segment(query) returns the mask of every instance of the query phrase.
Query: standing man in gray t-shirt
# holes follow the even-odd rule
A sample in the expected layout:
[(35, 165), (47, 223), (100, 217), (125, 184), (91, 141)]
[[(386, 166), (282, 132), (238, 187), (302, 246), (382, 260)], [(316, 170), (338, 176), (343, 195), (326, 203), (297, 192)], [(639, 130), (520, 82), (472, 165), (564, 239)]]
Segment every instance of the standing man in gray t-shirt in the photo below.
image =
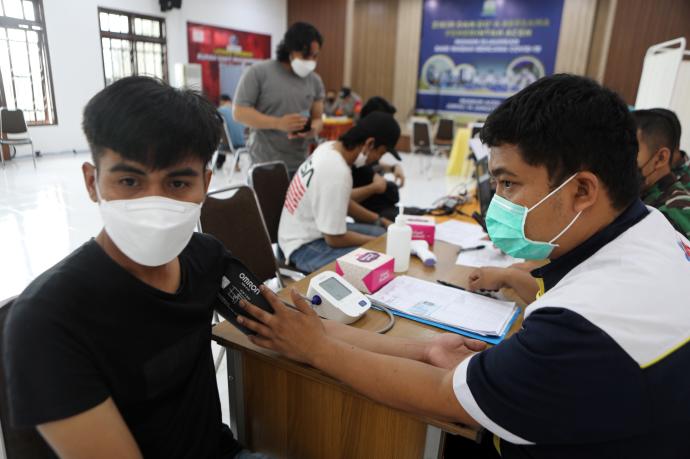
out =
[(292, 25), (287, 31), (277, 50), (277, 59), (263, 62), (252, 65), (243, 76), (236, 90), (233, 115), (237, 121), (250, 127), (249, 147), (253, 163), (278, 160), (285, 161), (291, 176), (297, 170), (307, 155), (308, 138), (317, 136), (323, 126), (322, 117), (323, 109), (324, 87), (321, 79), (314, 71), (323, 40), (317, 29), (310, 24), (299, 22)]

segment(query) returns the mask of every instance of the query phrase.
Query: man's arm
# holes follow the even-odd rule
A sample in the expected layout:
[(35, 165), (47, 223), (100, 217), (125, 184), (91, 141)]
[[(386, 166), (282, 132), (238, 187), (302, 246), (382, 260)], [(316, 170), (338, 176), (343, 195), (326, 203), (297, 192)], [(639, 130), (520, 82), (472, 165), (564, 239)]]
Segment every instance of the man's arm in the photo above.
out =
[(287, 114), (281, 117), (275, 117), (261, 113), (252, 107), (236, 104), (233, 105), (233, 118), (240, 123), (251, 127), (255, 129), (278, 130), (290, 133), (299, 131), (303, 128), (307, 120), (304, 116), (297, 114)]
[(348, 206), (347, 214), (351, 217), (357, 222), (375, 224), (380, 221), (383, 226), (386, 227), (391, 223), (389, 220), (380, 217), (380, 215), (374, 212), (367, 209), (359, 203), (352, 199), (350, 199)]
[(371, 352), (414, 360), (444, 368), (455, 368), (466, 355), (468, 350), (478, 352), (486, 348), (486, 344), (480, 341), (467, 338), (451, 333), (442, 333), (423, 339), (417, 339), (393, 337), (357, 328), (334, 321), (322, 319), (323, 326), (328, 336)]
[(385, 192), (387, 187), (387, 181), (379, 174), (375, 173), (373, 176), (373, 180), (370, 184), (355, 188), (353, 188), (351, 195), (351, 199), (356, 202), (359, 203), (363, 201), (376, 194), (380, 194)]
[(317, 100), (312, 104), (311, 111), (311, 123), (313, 136), (316, 138), (323, 128), (323, 117), (324, 105), (323, 100)]
[(363, 245), (375, 239), (375, 237), (351, 231), (347, 231), (345, 234), (339, 235), (330, 235), (324, 234), (324, 238), (329, 247), (336, 248), (359, 246)]
[(143, 457), (135, 440), (112, 399), (108, 398), (107, 400), (93, 408), (71, 417), (64, 419), (39, 425), (37, 428), (43, 437), (61, 459), (88, 459), (96, 457), (107, 459), (139, 459)]
[(394, 175), (395, 181), (399, 188), (403, 188), (406, 180), (405, 176), (404, 171), (400, 163), (392, 164), (387, 164), (379, 163), (377, 167), (378, 172), (383, 173), (381, 174), (391, 173)]
[(374, 184), (373, 182), (370, 184), (359, 187), (353, 188), (351, 195), (351, 199), (356, 202), (359, 203), (378, 193), (374, 189)]
[(539, 289), (536, 279), (529, 272), (516, 268), (484, 267), (475, 269), (470, 273), (468, 285), (471, 291), (484, 290), (496, 291), (502, 288), (512, 288), (526, 304), (532, 303), (535, 299)]
[(263, 85), (262, 80), (256, 67), (252, 67), (243, 75), (237, 87), (233, 105), (233, 118), (240, 123), (255, 129), (279, 130), (290, 133), (301, 130), (307, 122), (307, 118), (298, 114), (287, 114), (281, 117), (270, 116), (262, 113), (255, 109), (259, 100)]
[[(462, 423), (474, 427), (479, 426), (459, 403), (453, 388), (453, 377), (454, 371), (435, 367), (412, 360), (370, 352), (327, 336), (321, 321), (311, 307), (293, 291), (292, 299), (298, 310), (293, 310), (284, 305), (273, 293), (262, 287), (262, 291), (276, 313), (271, 314), (243, 301), (242, 306), (259, 321), (242, 318), (241, 323), (258, 333), (249, 339), (256, 345), (282, 353), (293, 359), (307, 363), (344, 382), (364, 395), (395, 408), (439, 419)], [(468, 349), (465, 358), (473, 354)]]
[[(308, 363), (335, 378), (347, 384), (357, 391), (372, 399), (397, 409), (438, 419), (461, 423), (474, 427), (480, 427), (464, 409), (458, 401), (453, 388), (453, 369), (443, 369), (412, 360), (369, 352), (347, 343), (331, 339), (317, 342), (319, 347), (309, 358)], [(260, 345), (260, 338), (255, 341)]]

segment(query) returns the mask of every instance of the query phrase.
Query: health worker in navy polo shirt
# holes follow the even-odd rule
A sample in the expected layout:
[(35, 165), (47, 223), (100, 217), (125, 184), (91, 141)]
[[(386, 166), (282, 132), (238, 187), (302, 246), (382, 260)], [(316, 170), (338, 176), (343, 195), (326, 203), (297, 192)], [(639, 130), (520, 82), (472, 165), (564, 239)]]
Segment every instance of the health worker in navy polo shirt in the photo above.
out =
[(245, 323), (259, 333), (252, 342), (313, 366), (346, 383), (372, 399), (413, 413), (487, 429), (494, 434), (494, 444), (504, 458), (688, 458), (687, 433), (690, 429), (690, 243), (655, 209), (646, 207), (639, 199), (636, 128), (633, 119), (621, 97), (584, 77), (561, 74), (543, 78), (506, 100), (488, 118), (481, 133), (482, 141), (491, 147), (490, 170), (497, 182), (497, 192), (486, 214), (488, 233), (497, 246), (513, 256), (530, 259), (549, 258), (551, 262), (532, 273), (542, 287), (538, 299), (527, 308), (521, 330), (500, 344), (485, 351), (475, 342), (451, 334), (424, 341), (391, 338), (320, 320), (306, 302), (293, 295), (299, 312), (287, 308), (271, 294), (266, 293), (276, 311), (273, 315), (246, 305), (257, 321)]

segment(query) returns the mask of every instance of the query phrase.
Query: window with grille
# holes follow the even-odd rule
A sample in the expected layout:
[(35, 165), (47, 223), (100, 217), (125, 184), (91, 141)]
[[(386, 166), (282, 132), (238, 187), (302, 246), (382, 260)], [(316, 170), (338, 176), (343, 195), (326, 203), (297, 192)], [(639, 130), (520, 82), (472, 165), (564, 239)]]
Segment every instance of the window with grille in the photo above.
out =
[(43, 6), (41, 0), (0, 0), (0, 106), (13, 110), (21, 109), (28, 125), (44, 125), (57, 123), (53, 94)]
[(142, 75), (153, 76), (168, 81), (165, 19), (156, 17), (140, 15), (114, 10), (99, 8), (99, 21), (105, 82), (107, 85), (120, 78), (132, 75)]

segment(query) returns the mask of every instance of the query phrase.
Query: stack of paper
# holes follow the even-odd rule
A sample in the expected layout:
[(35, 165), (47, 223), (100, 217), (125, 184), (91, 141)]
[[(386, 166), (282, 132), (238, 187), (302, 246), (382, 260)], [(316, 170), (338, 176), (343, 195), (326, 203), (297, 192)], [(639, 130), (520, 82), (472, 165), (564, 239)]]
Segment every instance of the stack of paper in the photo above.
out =
[(483, 244), (490, 244), (480, 225), (453, 220), (449, 220), (436, 226), (435, 240), (443, 241), (463, 247), (471, 247)]
[(428, 322), (440, 324), (481, 335), (499, 337), (504, 335), (517, 313), (517, 307), (515, 303), (488, 298), (461, 290), (406, 276), (401, 276), (396, 278), (376, 293), (369, 297), (374, 305), (382, 305), (408, 316), (423, 319)]
[(460, 251), (455, 264), (474, 267), (507, 267), (513, 264), (522, 262), (525, 260), (512, 257), (491, 246), (489, 243), (484, 249), (465, 251)]

